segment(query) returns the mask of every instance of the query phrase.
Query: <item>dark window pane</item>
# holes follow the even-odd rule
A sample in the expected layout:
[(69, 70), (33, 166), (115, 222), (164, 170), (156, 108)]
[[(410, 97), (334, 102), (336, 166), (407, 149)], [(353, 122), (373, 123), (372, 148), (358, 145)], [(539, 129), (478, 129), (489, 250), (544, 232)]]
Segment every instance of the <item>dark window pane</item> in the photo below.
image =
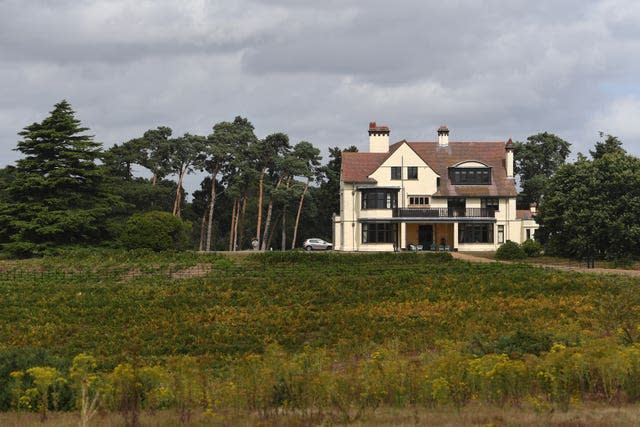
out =
[(391, 167), (391, 179), (394, 180), (398, 180), (402, 179), (401, 175), (402, 169), (401, 167)]
[(491, 184), (491, 172), (490, 168), (454, 168), (450, 169), (451, 184), (457, 185), (472, 185)]
[(472, 224), (474, 223), (466, 224), (459, 224), (458, 243), (493, 243), (493, 224)]
[(362, 223), (362, 243), (393, 243), (395, 235), (395, 229), (392, 223)]

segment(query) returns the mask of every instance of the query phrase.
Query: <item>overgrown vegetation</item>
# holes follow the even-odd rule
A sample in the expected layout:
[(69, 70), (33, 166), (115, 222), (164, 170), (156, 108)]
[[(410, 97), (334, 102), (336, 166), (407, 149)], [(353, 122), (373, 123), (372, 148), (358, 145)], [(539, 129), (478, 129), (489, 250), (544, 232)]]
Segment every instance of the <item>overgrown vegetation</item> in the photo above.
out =
[[(573, 402), (624, 403), (640, 400), (639, 294), (638, 279), (556, 272), (523, 265), (471, 264), (452, 260), (449, 254), (406, 254), (264, 253), (232, 258), (181, 253), (123, 252), (105, 250), (1, 264), (1, 269), (41, 272), (74, 268), (75, 273), (90, 272), (93, 276), (18, 275), (16, 279), (0, 280), (0, 342), (4, 343), (0, 356), (0, 403), (3, 410), (41, 411), (46, 397), (46, 409), (81, 410), (89, 417), (92, 399), (97, 397), (102, 408), (119, 413), (132, 426), (141, 414), (172, 407), (187, 421), (199, 410), (214, 413), (254, 413), (262, 417), (293, 417), (306, 423), (359, 421), (382, 407), (462, 407), (478, 401), (497, 406), (524, 405), (566, 410)], [(199, 271), (194, 277), (168, 275), (167, 271)], [(191, 270), (206, 263), (209, 269)], [(125, 275), (135, 269), (140, 275)]]

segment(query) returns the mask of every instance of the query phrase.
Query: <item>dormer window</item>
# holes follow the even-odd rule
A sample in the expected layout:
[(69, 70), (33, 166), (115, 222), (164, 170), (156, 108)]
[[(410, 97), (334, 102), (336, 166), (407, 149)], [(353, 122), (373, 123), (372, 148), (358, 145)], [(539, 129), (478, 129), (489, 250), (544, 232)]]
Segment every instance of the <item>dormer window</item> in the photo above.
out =
[(453, 185), (491, 185), (491, 167), (485, 167), (481, 168), (475, 167), (454, 167), (449, 169), (449, 176), (450, 180)]

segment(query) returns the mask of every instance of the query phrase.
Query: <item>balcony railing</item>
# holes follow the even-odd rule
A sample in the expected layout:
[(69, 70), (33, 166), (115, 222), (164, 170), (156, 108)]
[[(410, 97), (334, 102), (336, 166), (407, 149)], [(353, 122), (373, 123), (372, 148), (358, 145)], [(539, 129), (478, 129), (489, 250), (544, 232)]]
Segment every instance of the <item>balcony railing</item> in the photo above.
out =
[(393, 217), (414, 218), (452, 218), (461, 217), (484, 218), (495, 218), (495, 210), (490, 208), (395, 208), (393, 211)]

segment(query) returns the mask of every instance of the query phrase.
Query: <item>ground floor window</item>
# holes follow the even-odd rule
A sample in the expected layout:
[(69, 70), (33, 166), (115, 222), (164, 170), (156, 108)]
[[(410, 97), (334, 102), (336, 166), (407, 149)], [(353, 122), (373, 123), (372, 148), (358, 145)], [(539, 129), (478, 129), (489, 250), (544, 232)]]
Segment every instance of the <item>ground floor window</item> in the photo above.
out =
[(394, 243), (395, 232), (395, 228), (394, 224), (390, 223), (362, 223), (362, 243)]
[(502, 244), (502, 243), (506, 242), (504, 240), (504, 225), (498, 225), (498, 243)]
[(459, 228), (458, 239), (459, 243), (493, 243), (494, 239), (493, 232), (493, 224), (485, 224), (470, 223), (466, 224), (459, 224)]

